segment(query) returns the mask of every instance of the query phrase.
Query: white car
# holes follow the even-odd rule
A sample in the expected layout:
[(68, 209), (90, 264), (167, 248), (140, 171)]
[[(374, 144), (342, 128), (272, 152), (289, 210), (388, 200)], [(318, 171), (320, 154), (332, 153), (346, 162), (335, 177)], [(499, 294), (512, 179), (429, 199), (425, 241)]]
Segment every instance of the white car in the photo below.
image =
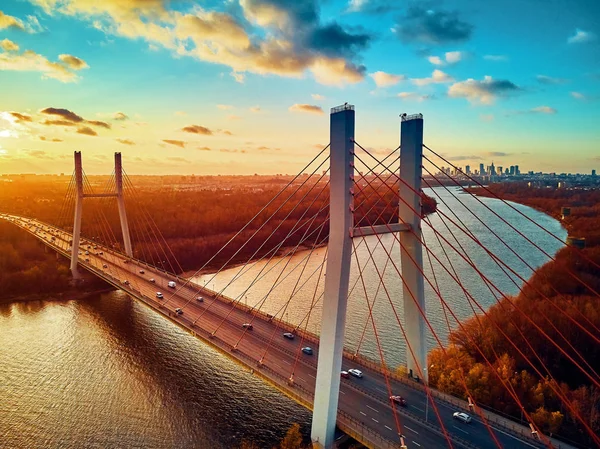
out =
[(462, 412), (456, 412), (453, 414), (453, 418), (456, 419), (457, 419), (465, 423), (466, 424), (470, 423), (472, 420), (471, 416), (466, 413)]
[(363, 372), (357, 369), (350, 369), (349, 368), (348, 373), (358, 378), (362, 378), (363, 376)]
[(155, 279), (153, 278), (152, 278), (148, 280), (150, 281), (148, 282), (155, 283)]
[(195, 299), (199, 302), (204, 302), (204, 298), (201, 296), (199, 296)]
[(164, 296), (163, 295), (161, 292), (156, 292), (156, 297), (159, 299), (163, 299)]
[(168, 287), (173, 288), (177, 287), (176, 286), (176, 283), (173, 281), (169, 281), (168, 283)]

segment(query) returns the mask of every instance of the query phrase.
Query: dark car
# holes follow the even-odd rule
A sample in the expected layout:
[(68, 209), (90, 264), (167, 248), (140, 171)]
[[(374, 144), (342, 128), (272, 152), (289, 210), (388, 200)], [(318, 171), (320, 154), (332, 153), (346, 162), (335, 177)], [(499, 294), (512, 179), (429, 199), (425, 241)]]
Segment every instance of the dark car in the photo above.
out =
[(249, 323), (245, 323), (241, 326), (244, 328), (248, 330), (253, 330), (253, 325)]
[(406, 401), (402, 396), (394, 395), (395, 396), (390, 396), (390, 400), (396, 404), (397, 404), (401, 406), (406, 407), (407, 405)]
[(302, 350), (302, 352), (308, 355), (312, 355), (313, 353), (313, 349), (309, 347), (304, 347), (300, 350)]
[(283, 337), (288, 339), (293, 340), (295, 337), (296, 336), (292, 333), (287, 332), (283, 334)]

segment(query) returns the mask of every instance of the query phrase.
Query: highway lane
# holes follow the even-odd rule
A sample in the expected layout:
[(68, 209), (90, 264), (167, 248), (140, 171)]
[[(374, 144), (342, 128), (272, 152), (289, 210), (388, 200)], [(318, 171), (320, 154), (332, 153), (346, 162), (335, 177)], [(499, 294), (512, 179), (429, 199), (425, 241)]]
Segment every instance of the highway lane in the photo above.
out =
[[(225, 298), (217, 298), (214, 292), (195, 285), (182, 286), (182, 281), (135, 260), (128, 261), (126, 257), (107, 248), (101, 247), (94, 249), (95, 243), (82, 239), (80, 250), (80, 262), (105, 273), (116, 285), (127, 279), (131, 285), (121, 285), (151, 303), (172, 319), (193, 330), (197, 329), (212, 333), (231, 347), (237, 346), (237, 350), (257, 361), (262, 359), (263, 364), (287, 379), (293, 374), (295, 383), (312, 394), (314, 390), (318, 352), (318, 345), (315, 341), (288, 340), (282, 337), (283, 330), (277, 321), (269, 321), (261, 316), (256, 316)], [(343, 369), (358, 368), (365, 374), (363, 378), (341, 379), (340, 409), (368, 428), (393, 441), (398, 441), (398, 428), (391, 406), (384, 376), (344, 358)], [(397, 419), (408, 447), (447, 447), (446, 439), (441, 435), (442, 431), (432, 405), (426, 406), (424, 393), (403, 383), (391, 380), (392, 393), (404, 396), (409, 406), (397, 409)], [(477, 419), (467, 426), (451, 417), (458, 409), (442, 401), (435, 400), (435, 405), (438, 409), (443, 424), (449, 435), (468, 441), (476, 447), (497, 447), (484, 425)], [(71, 236), (57, 229), (35, 221), (29, 223), (17, 218), (15, 224), (32, 231), (32, 226), (38, 228), (36, 235), (49, 245), (68, 250)], [(495, 434), (502, 447), (513, 448), (543, 447), (531, 438), (516, 437), (496, 425)], [(300, 352), (302, 346), (310, 346), (315, 353), (311, 356)], [(174, 279), (178, 285), (176, 289), (168, 288), (167, 283)], [(253, 330), (244, 330), (242, 323), (252, 322)], [(164, 294), (163, 301), (156, 298), (157, 290)], [(183, 309), (183, 315), (175, 315), (175, 308)], [(196, 300), (198, 294), (204, 298), (203, 303)], [(426, 414), (429, 424), (425, 424)]]

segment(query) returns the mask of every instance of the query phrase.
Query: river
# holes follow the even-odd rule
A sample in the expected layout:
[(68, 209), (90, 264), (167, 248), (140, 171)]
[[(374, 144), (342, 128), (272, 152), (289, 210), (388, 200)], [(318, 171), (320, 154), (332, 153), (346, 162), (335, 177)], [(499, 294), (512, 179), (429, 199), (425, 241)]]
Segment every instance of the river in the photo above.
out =
[[(42, 301), (0, 305), (0, 448), (235, 448), (244, 437), (266, 448), (273, 447), (293, 422), (298, 422), (307, 433), (311, 414), (239, 366), (119, 290), (80, 301)], [(378, 358), (362, 286), (359, 282), (350, 297), (347, 330), (347, 346), (354, 351), (361, 340), (360, 352), (372, 358)], [(288, 300), (295, 283), (290, 277), (270, 294), (261, 309), (297, 324), (304, 318), (315, 293), (316, 274), (297, 293), (284, 314), (280, 307)], [(380, 287), (373, 310), (386, 361), (397, 365), (405, 360), (405, 346), (386, 293)], [(527, 279), (532, 273), (458, 204), (458, 200), (441, 189), (435, 189), (486, 247)], [(548, 260), (468, 195), (458, 195), (472, 209), (534, 267)], [(481, 197), (483, 202), (552, 255), (560, 248), (561, 244), (499, 201)], [(274, 268), (248, 292), (244, 291), (243, 282), (255, 278), (265, 263), (259, 261), (240, 279), (229, 286), (226, 292), (252, 305), (261, 301), (279, 275)], [(519, 289), (472, 240), (456, 233), (457, 238), (480, 268), (505, 294), (515, 294)], [(459, 318), (466, 318), (473, 313), (461, 289), (434, 262), (436, 276), (442, 295)], [(494, 297), (464, 260), (455, 254), (450, 258), (470, 292), (485, 309), (495, 302)], [(373, 251), (378, 237), (367, 237), (364, 242), (356, 241), (358, 261), (366, 276), (368, 297), (372, 300), (377, 289), (377, 271), (369, 260), (367, 246)], [(445, 341), (448, 332), (439, 299), (430, 286), (426, 286), (428, 317), (435, 332)], [(387, 292), (400, 316), (402, 308), (401, 285), (393, 265), (389, 262), (385, 275)], [(518, 209), (561, 238), (567, 236), (559, 222), (530, 208), (516, 204)], [(199, 279), (215, 289), (223, 288), (240, 270), (236, 268)], [(322, 264), (325, 248), (312, 252), (304, 271), (304, 280)], [(444, 261), (444, 254), (433, 232), (424, 224), (424, 237), (433, 254)], [(317, 333), (320, 308), (317, 302), (306, 329)], [(438, 214), (429, 217), (434, 227), (453, 243)], [(390, 234), (382, 238), (383, 245), (399, 259), (399, 250)], [(309, 253), (294, 254), (280, 279)], [(385, 251), (374, 251), (374, 260), (381, 268), (385, 260)], [(357, 264), (354, 258), (350, 286), (357, 280)], [(426, 274), (431, 278), (429, 262), (425, 255)], [(435, 341), (429, 332), (429, 346), (434, 347)], [(439, 210), (449, 213), (444, 205), (439, 202)], [(277, 266), (283, 267), (288, 260), (283, 258)], [(279, 259), (268, 264), (267, 270), (278, 263)]]

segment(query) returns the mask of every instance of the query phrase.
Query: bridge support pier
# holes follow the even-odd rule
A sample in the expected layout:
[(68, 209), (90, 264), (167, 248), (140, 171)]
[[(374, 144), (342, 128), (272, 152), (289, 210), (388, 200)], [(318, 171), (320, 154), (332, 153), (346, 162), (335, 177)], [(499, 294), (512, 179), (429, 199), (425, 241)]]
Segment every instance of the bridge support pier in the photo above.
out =
[(76, 190), (75, 201), (75, 207), (71, 256), (70, 270), (74, 279), (80, 279), (81, 277), (78, 271), (78, 256), (80, 240), (82, 213), (83, 199), (83, 176), (81, 152), (77, 151), (74, 154)]
[(343, 352), (348, 290), (352, 248), (351, 235), (353, 224), (352, 206), (353, 202), (354, 146), (355, 113), (352, 106), (346, 105), (332, 109), (330, 120), (330, 227), (322, 317), (311, 435), (314, 448), (329, 449), (333, 447), (338, 407), (340, 380)]
[(116, 192), (120, 221), (122, 232), (125, 252), (129, 257), (133, 257), (131, 241), (125, 207), (123, 192), (123, 185), (121, 153), (116, 151), (115, 156), (115, 170)]
[(401, 267), (403, 282), (403, 299), (405, 327), (407, 338), (407, 347), (412, 349), (413, 354), (407, 349), (407, 368), (413, 377), (419, 377), (423, 382), (427, 382), (427, 359), (425, 311), (424, 281), (422, 272), (423, 262), (421, 238), (422, 234), (421, 227), (422, 202), (421, 189), (423, 142), (423, 119), (420, 113), (413, 116), (402, 116), (401, 127), (400, 172), (401, 180), (399, 190), (400, 199), (399, 204), (399, 217), (401, 222), (410, 225), (412, 231), (400, 233), (401, 251)]

